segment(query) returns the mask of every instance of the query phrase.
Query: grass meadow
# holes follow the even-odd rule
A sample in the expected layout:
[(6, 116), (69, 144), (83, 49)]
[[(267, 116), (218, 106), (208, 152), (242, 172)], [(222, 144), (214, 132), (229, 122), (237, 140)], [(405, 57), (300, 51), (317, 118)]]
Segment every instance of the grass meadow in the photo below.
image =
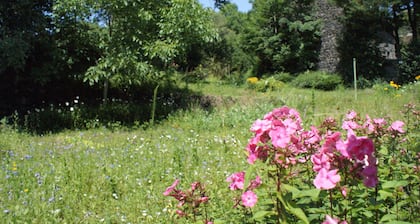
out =
[[(166, 119), (146, 128), (131, 129), (117, 128), (111, 130), (103, 127), (86, 130), (74, 130), (40, 136), (19, 132), (7, 125), (0, 126), (0, 219), (2, 223), (194, 223), (193, 219), (177, 218), (177, 202), (173, 198), (164, 196), (162, 192), (177, 179), (181, 180), (178, 188), (187, 189), (195, 180), (205, 185), (205, 193), (211, 199), (202, 205), (197, 224), (206, 219), (218, 223), (271, 223), (264, 218), (248, 216), (265, 205), (258, 204), (250, 210), (234, 208), (232, 199), (234, 195), (225, 179), (232, 173), (249, 169), (245, 148), (253, 133), (249, 130), (254, 121), (275, 108), (286, 105), (297, 110), (301, 115), (305, 128), (321, 124), (326, 117), (334, 117), (340, 122), (349, 110), (354, 110), (362, 116), (381, 117), (407, 122), (407, 114), (401, 113), (409, 103), (420, 106), (420, 84), (415, 83), (397, 90), (382, 88), (358, 90), (357, 99), (351, 89), (340, 89), (333, 91), (322, 91), (285, 87), (281, 90), (262, 93), (245, 88), (209, 82), (197, 84), (189, 84), (189, 88), (211, 97), (213, 105), (211, 109), (192, 104), (191, 108), (177, 111), (169, 115)], [(393, 219), (397, 223), (419, 223), (420, 183), (415, 183), (413, 198), (404, 200), (411, 195), (401, 188), (401, 192), (389, 192), (390, 196), (384, 199), (379, 218), (384, 223)], [(311, 203), (302, 202), (302, 208), (309, 218), (310, 223), (321, 223), (330, 206), (323, 204), (323, 194), (319, 195), (318, 210), (305, 210)], [(410, 148), (419, 151), (419, 126), (410, 133)], [(301, 223), (299, 219), (293, 219), (292, 223)], [(395, 197), (404, 203), (399, 205)], [(354, 216), (363, 217), (355, 212)], [(417, 122), (411, 118), (411, 124)], [(369, 218), (373, 214), (364, 214)]]

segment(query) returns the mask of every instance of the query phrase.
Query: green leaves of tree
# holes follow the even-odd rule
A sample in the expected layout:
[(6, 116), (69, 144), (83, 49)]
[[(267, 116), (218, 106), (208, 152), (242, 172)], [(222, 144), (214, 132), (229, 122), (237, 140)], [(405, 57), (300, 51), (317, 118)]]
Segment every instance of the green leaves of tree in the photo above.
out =
[[(175, 60), (184, 60), (192, 46), (199, 46), (204, 43), (210, 42), (217, 36), (210, 19), (208, 10), (204, 10), (196, 0), (168, 0), (160, 1), (120, 0), (106, 1), (74, 0), (70, 1), (58, 0), (56, 8), (58, 17), (71, 16), (76, 12), (78, 16), (73, 16), (76, 20), (89, 21), (93, 18), (97, 18), (98, 23), (108, 31), (101, 37), (104, 53), (95, 66), (88, 69), (84, 80), (92, 84), (108, 79), (115, 85), (125, 84), (123, 85), (142, 84), (147, 79), (156, 79), (157, 71), (166, 69), (169, 64)], [(80, 12), (76, 9), (81, 8)]]

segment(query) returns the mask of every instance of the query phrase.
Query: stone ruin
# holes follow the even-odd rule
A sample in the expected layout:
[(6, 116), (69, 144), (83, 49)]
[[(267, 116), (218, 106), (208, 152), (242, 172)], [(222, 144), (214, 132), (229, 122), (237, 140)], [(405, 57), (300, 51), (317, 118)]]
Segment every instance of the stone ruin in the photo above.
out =
[(340, 59), (339, 53), (337, 49), (339, 36), (342, 32), (343, 27), (339, 20), (340, 17), (343, 16), (343, 9), (335, 5), (328, 0), (315, 0), (315, 8), (316, 18), (322, 20), (321, 35), (321, 45), (319, 57), (318, 69), (330, 73), (335, 73), (337, 69)]

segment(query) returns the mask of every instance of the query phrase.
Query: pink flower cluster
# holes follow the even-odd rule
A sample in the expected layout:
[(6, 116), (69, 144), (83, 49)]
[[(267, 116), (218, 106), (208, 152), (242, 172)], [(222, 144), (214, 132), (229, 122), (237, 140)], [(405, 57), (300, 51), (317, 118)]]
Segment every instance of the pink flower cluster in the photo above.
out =
[(387, 127), (388, 123), (385, 118), (375, 118), (373, 119), (366, 115), (366, 118), (363, 120), (358, 116), (356, 112), (350, 111), (347, 115), (345, 120), (343, 122), (342, 129), (349, 131), (359, 132), (370, 136), (377, 137), (381, 137), (385, 135), (398, 136), (405, 133), (404, 129), (403, 131), (404, 122), (398, 120), (393, 122), (390, 126)]
[(299, 154), (307, 151), (302, 141), (302, 133), (303, 131), (301, 119), (299, 114), (296, 110), (284, 106), (284, 107), (275, 109), (271, 112), (265, 115), (263, 120), (256, 120), (250, 130), (256, 134), (251, 138), (247, 146), (248, 156), (248, 161), (251, 165), (258, 159), (265, 161), (265, 160), (269, 159), (285, 168), (291, 165), (293, 165), (300, 161)]
[[(179, 208), (183, 207), (184, 204), (189, 204), (189, 207), (195, 209), (199, 207), (201, 203), (205, 203), (209, 201), (209, 197), (205, 195), (205, 190), (203, 186), (202, 186), (200, 182), (195, 182), (191, 184), (191, 188), (189, 190), (185, 191), (180, 190), (175, 187), (181, 182), (177, 179), (176, 179), (171, 186), (170, 186), (164, 191), (163, 195), (168, 196), (174, 197), (179, 202), (177, 207)], [(177, 210), (176, 213), (179, 217), (183, 217), (188, 215), (188, 213), (182, 210)], [(210, 223), (212, 222), (208, 222), (206, 223)]]
[[(342, 127), (347, 133), (347, 139), (343, 140), (340, 132), (332, 130), (337, 130), (335, 119), (328, 118), (322, 125), (328, 129), (322, 133), (315, 126), (306, 131), (302, 127), (302, 122), (299, 113), (294, 109), (285, 106), (276, 109), (265, 115), (263, 120), (258, 119), (254, 122), (250, 130), (254, 133), (254, 137), (251, 138), (246, 148), (248, 155), (247, 161), (252, 165), (257, 160), (268, 161), (286, 168), (299, 162), (306, 162), (309, 157), (313, 164), (313, 170), (318, 173), (314, 181), (314, 185), (320, 189), (334, 189), (341, 179), (340, 172), (350, 171), (352, 176), (363, 180), (364, 185), (368, 187), (372, 187), (376, 186), (378, 182), (377, 173), (377, 161), (375, 157), (375, 149), (373, 141), (367, 137), (357, 137), (356, 132), (375, 137), (388, 133), (395, 135), (404, 133), (403, 127), (404, 123), (400, 121), (396, 121), (387, 128), (385, 119), (381, 118), (371, 119), (368, 115), (363, 122), (355, 111), (351, 111), (347, 114), (343, 123)], [(244, 186), (232, 186), (239, 189)]]
[(366, 137), (356, 137), (354, 133), (350, 128), (347, 140), (343, 142), (340, 132), (327, 132), (324, 144), (320, 147), (318, 151), (311, 156), (311, 160), (313, 164), (313, 170), (318, 173), (314, 180), (314, 185), (319, 189), (324, 189), (326, 190), (335, 188), (341, 178), (338, 172), (340, 170), (349, 170), (356, 177), (362, 177), (365, 186), (370, 187), (375, 187), (378, 181), (377, 174), (376, 159), (374, 155), (375, 149), (372, 140)]
[(257, 203), (258, 199), (257, 195), (253, 192), (253, 190), (260, 186), (262, 182), (259, 176), (256, 177), (256, 179), (250, 181), (249, 186), (248, 186), (244, 189), (245, 177), (245, 172), (240, 172), (234, 173), (225, 180), (230, 183), (229, 188), (232, 190), (244, 190), (243, 194), (241, 195), (241, 199), (236, 200), (235, 206), (239, 205), (242, 202), (243, 207), (252, 207)]

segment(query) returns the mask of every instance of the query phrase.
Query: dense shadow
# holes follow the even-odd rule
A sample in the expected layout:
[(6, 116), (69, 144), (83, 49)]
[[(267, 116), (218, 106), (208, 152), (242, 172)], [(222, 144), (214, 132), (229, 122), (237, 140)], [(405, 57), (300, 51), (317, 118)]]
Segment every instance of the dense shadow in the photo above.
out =
[[(112, 129), (119, 128), (147, 128), (151, 124), (154, 93), (157, 83), (148, 83), (141, 86), (133, 87), (129, 89), (123, 89), (111, 88), (109, 91), (109, 98), (106, 104), (103, 103), (102, 92), (99, 87), (91, 87), (68, 92), (62, 90), (56, 93), (51, 93), (50, 97), (44, 95), (44, 100), (35, 100), (30, 106), (25, 105), (6, 115), (3, 119), (3, 123), (7, 123), (14, 126), (18, 130), (35, 134), (56, 133), (65, 130), (80, 130), (92, 128), (103, 127)], [(207, 97), (203, 97), (201, 93), (192, 91), (186, 88), (181, 88), (168, 82), (164, 83), (160, 83), (157, 91), (153, 122), (158, 122), (166, 118), (170, 114), (180, 109), (185, 110), (193, 106), (199, 106), (206, 110), (213, 110), (213, 101)]]

